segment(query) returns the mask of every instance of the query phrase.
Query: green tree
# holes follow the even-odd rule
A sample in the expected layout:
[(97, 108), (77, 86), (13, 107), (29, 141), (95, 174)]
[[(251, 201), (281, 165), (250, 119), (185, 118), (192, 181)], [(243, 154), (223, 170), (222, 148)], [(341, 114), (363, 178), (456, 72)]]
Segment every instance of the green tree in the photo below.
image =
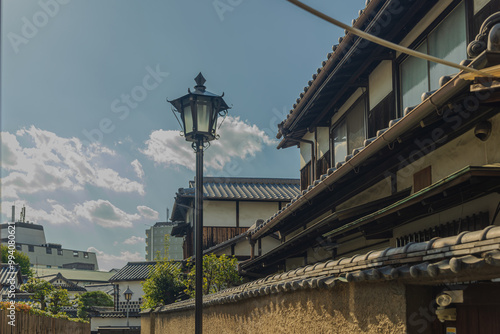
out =
[[(237, 259), (234, 257), (229, 257), (225, 255), (222, 255), (218, 257), (214, 253), (203, 256), (203, 293), (204, 295), (217, 292), (232, 286), (240, 284), (242, 280), (237, 271)], [(191, 297), (194, 298), (195, 294), (195, 272), (196, 264), (190, 269), (184, 282), (185, 288), (184, 292)]]
[(30, 278), (27, 283), (21, 286), (21, 290), (32, 294), (31, 299), (40, 304), (41, 310), (46, 310), (48, 301), (50, 300), (50, 296), (52, 292), (55, 288), (50, 282), (36, 278)]
[(64, 306), (70, 306), (71, 304), (69, 299), (68, 292), (67, 290), (60, 287), (54, 287), (54, 288), (50, 293), (48, 297), (48, 311), (54, 314), (58, 314)]
[(113, 306), (113, 301), (112, 297), (104, 292), (100, 291), (92, 291), (88, 292), (84, 292), (78, 296), (78, 307), (77, 316), (84, 319), (88, 318), (88, 312), (92, 306)]
[(8, 246), (1, 245), (1, 263), (9, 263), (9, 256), (11, 256), (10, 259), (15, 263), (19, 264), (21, 270), (21, 274), (30, 277), (34, 276), (32, 272), (29, 257), (25, 253), (14, 250), (9, 250)]
[(172, 303), (177, 299), (182, 291), (183, 287), (182, 281), (180, 280), (181, 270), (179, 265), (172, 261), (160, 261), (155, 266), (151, 266), (150, 277), (142, 283), (144, 293), (142, 307), (144, 309), (156, 307), (158, 305), (164, 305)]

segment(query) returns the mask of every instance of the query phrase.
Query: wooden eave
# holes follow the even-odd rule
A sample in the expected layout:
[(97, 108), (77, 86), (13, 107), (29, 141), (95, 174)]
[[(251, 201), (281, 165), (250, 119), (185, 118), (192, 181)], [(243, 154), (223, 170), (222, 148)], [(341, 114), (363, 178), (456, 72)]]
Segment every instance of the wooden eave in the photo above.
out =
[[(337, 49), (322, 70), (328, 73), (318, 75), (315, 81), (321, 81), (311, 85), (303, 97), (283, 122), (281, 123), (277, 138), (283, 138), (277, 148), (286, 148), (297, 144), (297, 139), (301, 139), (308, 129), (321, 125), (329, 124), (329, 120), (333, 115), (332, 110), (342, 105), (357, 88), (366, 85), (366, 77), (378, 64), (381, 60), (394, 58), (390, 49), (369, 42), (362, 48), (359, 44), (363, 40), (348, 33), (344, 38)], [(419, 1), (399, 1), (403, 9), (401, 15), (389, 14), (391, 18), (391, 23), (380, 30), (378, 36), (393, 41), (399, 42), (418, 22), (432, 7), (433, 2)], [(356, 22), (355, 27), (370, 31), (377, 22), (369, 20), (368, 15), (362, 15)], [(365, 14), (370, 10), (381, 10), (385, 1), (378, 1), (373, 7), (367, 8)]]

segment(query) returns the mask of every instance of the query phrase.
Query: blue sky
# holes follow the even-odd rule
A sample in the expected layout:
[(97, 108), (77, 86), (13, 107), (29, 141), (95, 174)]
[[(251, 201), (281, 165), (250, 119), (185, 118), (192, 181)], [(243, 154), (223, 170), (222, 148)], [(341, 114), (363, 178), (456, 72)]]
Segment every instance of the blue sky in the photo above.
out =
[[(2, 176), (1, 222), (10, 220), (10, 205), (27, 206), (26, 219), (44, 225), (48, 242), (61, 243), (64, 248), (96, 251), (101, 270), (124, 266), (126, 262), (144, 259), (144, 230), (157, 221), (165, 221), (167, 207), (171, 209), (176, 191), (194, 177), (194, 154), (189, 143), (179, 136), (180, 128), (165, 100), (179, 97), (194, 85), (194, 77), (201, 71), (207, 80), (207, 89), (215, 93), (225, 93), (225, 100), (233, 108), (219, 131), (220, 137), (205, 153), (205, 176), (260, 177), (299, 177), (298, 149), (276, 150), (276, 124), (285, 118), (292, 105), (343, 31), (304, 12), (285, 1), (243, 0), (194, 0), (176, 1), (152, 0), (3, 0), (1, 11), (1, 86)], [(349, 24), (364, 7), (365, 0), (331, 1), (309, 0), (308, 4)]]

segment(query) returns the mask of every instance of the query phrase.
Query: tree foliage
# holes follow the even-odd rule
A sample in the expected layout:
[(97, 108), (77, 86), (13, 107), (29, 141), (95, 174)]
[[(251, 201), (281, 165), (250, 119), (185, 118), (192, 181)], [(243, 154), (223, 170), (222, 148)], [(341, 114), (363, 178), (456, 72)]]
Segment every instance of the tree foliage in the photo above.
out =
[(88, 318), (88, 312), (92, 306), (113, 306), (113, 300), (111, 296), (104, 292), (100, 291), (92, 291), (88, 292), (84, 292), (78, 296), (78, 307), (77, 316), (84, 319)]
[(29, 258), (25, 253), (15, 250), (11, 250), (9, 254), (9, 250), (8, 246), (1, 245), (1, 263), (9, 263), (9, 256), (10, 255), (13, 256), (13, 261), (20, 266), (21, 274), (30, 277), (34, 276), (32, 271)]
[[(225, 255), (222, 255), (218, 257), (212, 253), (203, 257), (203, 295), (214, 293), (235, 285), (239, 284), (242, 280), (237, 271), (237, 259), (234, 257), (229, 257)], [(190, 269), (184, 282), (185, 288), (184, 292), (191, 297), (194, 298), (195, 294), (195, 280), (196, 264)]]
[(48, 311), (53, 314), (57, 314), (61, 312), (62, 307), (71, 305), (68, 294), (67, 290), (60, 287), (54, 287), (54, 288), (51, 292), (48, 297)]
[(40, 304), (41, 310), (47, 310), (47, 304), (49, 301), (50, 295), (55, 288), (50, 282), (36, 278), (30, 278), (27, 283), (21, 286), (21, 290), (32, 294), (31, 299)]
[[(196, 266), (189, 259), (187, 262), (188, 273), (183, 273), (179, 265), (173, 261), (164, 260), (159, 261), (151, 272), (149, 278), (143, 282), (143, 288), (144, 294), (142, 308), (145, 309), (172, 303), (182, 298), (183, 294), (193, 298), (195, 295), (195, 276)], [(239, 284), (242, 280), (237, 271), (237, 259), (233, 257), (229, 257), (225, 255), (218, 257), (214, 254), (204, 255), (203, 266), (203, 295), (217, 292), (226, 288)]]
[(164, 305), (172, 303), (177, 299), (182, 291), (183, 287), (182, 281), (180, 277), (181, 273), (180, 266), (172, 261), (160, 261), (154, 267), (152, 266), (149, 278), (142, 283), (144, 293), (142, 307), (144, 309), (156, 307), (158, 305)]

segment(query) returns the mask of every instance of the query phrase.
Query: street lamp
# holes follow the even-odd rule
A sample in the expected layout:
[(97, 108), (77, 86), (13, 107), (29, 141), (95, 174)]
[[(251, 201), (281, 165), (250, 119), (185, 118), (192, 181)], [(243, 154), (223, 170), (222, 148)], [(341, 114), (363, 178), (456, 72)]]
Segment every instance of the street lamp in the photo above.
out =
[(204, 85), (206, 80), (200, 72), (195, 79), (196, 85), (193, 92), (189, 89), (187, 94), (170, 102), (181, 117), (184, 136), (187, 141), (192, 142), (192, 146), (196, 154), (195, 202), (194, 214), (195, 232), (195, 258), (196, 262), (195, 281), (195, 334), (202, 334), (202, 278), (203, 260), (202, 256), (203, 210), (203, 156), (204, 144), (217, 138), (216, 130), (218, 115), (225, 116), (230, 108), (223, 99), (224, 93), (220, 96), (207, 91)]
[(133, 292), (129, 289), (129, 285), (127, 288), (128, 289), (123, 292), (124, 296), (127, 302), (127, 327), (129, 327), (129, 303), (133, 294)]

